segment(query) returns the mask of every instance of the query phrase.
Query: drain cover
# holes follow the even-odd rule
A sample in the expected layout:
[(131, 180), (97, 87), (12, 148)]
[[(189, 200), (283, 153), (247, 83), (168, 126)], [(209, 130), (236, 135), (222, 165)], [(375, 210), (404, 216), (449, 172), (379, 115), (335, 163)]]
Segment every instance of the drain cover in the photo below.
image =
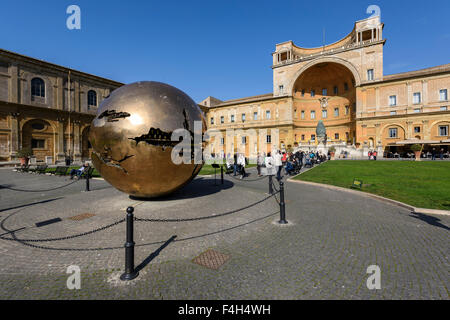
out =
[(83, 214), (82, 214), (70, 217), (68, 219), (76, 221), (78, 221), (90, 218), (91, 217), (96, 215), (94, 214), (89, 213), (85, 213)]
[(202, 266), (215, 270), (219, 269), (230, 257), (230, 255), (226, 255), (211, 249), (210, 249), (193, 259), (193, 262)]

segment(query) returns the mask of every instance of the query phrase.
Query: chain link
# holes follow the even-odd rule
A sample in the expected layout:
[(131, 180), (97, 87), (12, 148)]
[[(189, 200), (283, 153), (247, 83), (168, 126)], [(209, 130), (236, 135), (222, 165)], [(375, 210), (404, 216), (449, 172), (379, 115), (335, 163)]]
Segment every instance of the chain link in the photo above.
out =
[(80, 180), (75, 180), (65, 185), (49, 189), (39, 190), (32, 190), (18, 189), (9, 187), (2, 185), (0, 185), (0, 190), (1, 188), (8, 189), (13, 191), (26, 192), (43, 192), (55, 190), (66, 187), (70, 185), (79, 181)]
[[(20, 239), (16, 238), (13, 234), (13, 238), (7, 238), (0, 236), (0, 239), (4, 240), (24, 242), (44, 242), (59, 241), (71, 239), (87, 235), (101, 231), (112, 227), (121, 223), (125, 221), (125, 218), (110, 224), (102, 227), (86, 232), (74, 235), (56, 238), (40, 239)], [(12, 234), (14, 233), (13, 231)]]
[(175, 219), (161, 219), (139, 218), (135, 218), (136, 221), (155, 222), (179, 222), (196, 221), (208, 219), (216, 218), (228, 215), (247, 209), (263, 202), (275, 196), (276, 193), (275, 193), (263, 199), (247, 206), (245, 207), (234, 210), (227, 212), (215, 215), (199, 217), (195, 218)]

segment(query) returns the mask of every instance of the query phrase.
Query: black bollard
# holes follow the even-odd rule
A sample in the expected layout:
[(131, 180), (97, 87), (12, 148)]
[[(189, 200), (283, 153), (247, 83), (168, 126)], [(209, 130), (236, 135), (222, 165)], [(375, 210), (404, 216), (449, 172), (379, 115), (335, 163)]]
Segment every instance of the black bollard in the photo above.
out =
[(286, 221), (285, 210), (284, 191), (284, 184), (281, 180), (280, 182), (280, 219), (279, 224), (287, 224), (288, 222)]
[(133, 228), (134, 216), (133, 214), (134, 208), (130, 206), (127, 208), (126, 225), (126, 232), (125, 255), (125, 272), (119, 277), (123, 281), (127, 281), (135, 279), (139, 274), (139, 272), (136, 272), (134, 266), (134, 248), (135, 244), (133, 240)]
[(269, 176), (269, 180), (268, 178), (269, 184), (269, 194), (272, 195), (273, 193), (273, 186), (272, 177), (274, 176), (270, 175)]
[(221, 183), (223, 186), (224, 182), (223, 167), (224, 166), (221, 166)]
[(86, 190), (87, 192), (90, 191), (90, 180), (89, 182), (90, 178), (89, 172), (90, 171), (86, 172)]

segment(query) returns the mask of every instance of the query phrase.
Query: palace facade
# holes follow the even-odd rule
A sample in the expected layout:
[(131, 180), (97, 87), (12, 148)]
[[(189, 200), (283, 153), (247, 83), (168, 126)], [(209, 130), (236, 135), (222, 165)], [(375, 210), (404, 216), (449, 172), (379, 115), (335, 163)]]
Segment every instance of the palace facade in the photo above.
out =
[(32, 161), (52, 163), (64, 160), (66, 155), (77, 161), (89, 159), (91, 151), (88, 136), (89, 127), (96, 114), (99, 104), (113, 90), (122, 85), (121, 83), (99, 77), (4, 50), (0, 50), (0, 162), (16, 160), (17, 151), (22, 148), (32, 148), (33, 156)]
[[(365, 156), (369, 150), (376, 150), (382, 155), (383, 151), (396, 150), (399, 146), (397, 142), (407, 139), (429, 140), (436, 146), (448, 149), (449, 142), (450, 110), (448, 95), (450, 87), (450, 64), (416, 71), (390, 75), (383, 75), (383, 48), (386, 41), (383, 37), (383, 24), (377, 16), (356, 22), (349, 35), (335, 43), (318, 48), (309, 49), (296, 46), (292, 41), (277, 44), (273, 55), (273, 92), (268, 94), (226, 101), (208, 97), (199, 104), (208, 108), (206, 115), (209, 128), (222, 131), (225, 138), (220, 143), (226, 145), (225, 130), (230, 129), (267, 129), (267, 143), (271, 144), (271, 130), (278, 129), (280, 146), (268, 146), (267, 152), (270, 148), (293, 149), (298, 148), (307, 150), (316, 148), (319, 142), (316, 136), (317, 123), (322, 120), (326, 128), (326, 146), (335, 145), (339, 151), (347, 150), (355, 157)], [(244, 144), (247, 156), (254, 155), (259, 148), (258, 141), (248, 146), (248, 139), (235, 139), (230, 143), (237, 149), (238, 144)]]

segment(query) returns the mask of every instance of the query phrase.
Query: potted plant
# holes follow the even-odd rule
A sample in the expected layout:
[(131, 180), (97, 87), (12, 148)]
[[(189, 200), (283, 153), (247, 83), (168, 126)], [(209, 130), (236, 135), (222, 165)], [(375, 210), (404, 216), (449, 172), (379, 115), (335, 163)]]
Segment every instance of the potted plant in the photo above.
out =
[(423, 149), (422, 145), (418, 144), (414, 144), (411, 146), (411, 150), (415, 153), (415, 159), (416, 161), (420, 161), (421, 157), (422, 149)]
[(21, 165), (27, 165), (30, 158), (33, 154), (31, 148), (22, 148), (18, 150), (17, 155), (17, 156), (20, 160)]
[(335, 154), (336, 150), (337, 149), (333, 146), (331, 146), (328, 150), (330, 153), (331, 159), (334, 159)]

